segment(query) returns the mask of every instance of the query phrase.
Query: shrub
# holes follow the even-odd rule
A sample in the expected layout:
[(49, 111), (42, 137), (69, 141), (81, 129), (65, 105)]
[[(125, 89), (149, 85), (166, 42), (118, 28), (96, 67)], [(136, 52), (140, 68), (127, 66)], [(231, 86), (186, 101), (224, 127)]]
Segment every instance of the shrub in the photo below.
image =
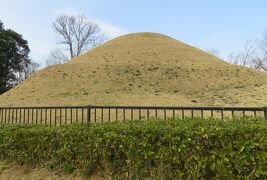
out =
[(102, 173), (102, 175), (117, 177), (138, 179), (148, 177), (157, 179), (158, 178), (170, 179), (185, 178), (194, 179), (203, 178), (207, 179), (214, 178), (267, 178), (267, 124), (263, 119), (249, 118), (244, 118), (232, 120), (197, 119), (158, 121), (160, 120), (143, 121), (119, 122), (99, 124), (93, 124), (89, 126), (81, 125), (71, 125), (56, 127), (50, 127), (31, 125), (26, 126), (21, 125), (3, 126), (0, 127), (0, 158), (17, 162), (23, 164), (30, 164), (36, 166), (44, 165), (52, 169), (56, 168), (69, 172), (79, 169), (83, 174), (90, 175), (94, 173)]

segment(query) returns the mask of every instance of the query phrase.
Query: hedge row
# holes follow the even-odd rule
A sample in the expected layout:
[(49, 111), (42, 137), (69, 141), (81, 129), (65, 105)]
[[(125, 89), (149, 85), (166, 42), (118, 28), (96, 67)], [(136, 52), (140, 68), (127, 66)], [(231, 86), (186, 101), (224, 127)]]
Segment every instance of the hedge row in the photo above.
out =
[(105, 176), (140, 179), (145, 177), (171, 179), (183, 178), (196, 179), (203, 178), (207, 179), (212, 178), (267, 178), (267, 123), (262, 119), (248, 118), (223, 121), (214, 119), (198, 119), (158, 121), (159, 120), (109, 123), (86, 126), (80, 125), (71, 125), (58, 127), (28, 126), (17, 125), (13, 126), (0, 126), (0, 158), (17, 162), (23, 164), (30, 164), (36, 166), (45, 166), (52, 169), (56, 168), (69, 172), (78, 170), (84, 174), (89, 175), (96, 173), (100, 173)]

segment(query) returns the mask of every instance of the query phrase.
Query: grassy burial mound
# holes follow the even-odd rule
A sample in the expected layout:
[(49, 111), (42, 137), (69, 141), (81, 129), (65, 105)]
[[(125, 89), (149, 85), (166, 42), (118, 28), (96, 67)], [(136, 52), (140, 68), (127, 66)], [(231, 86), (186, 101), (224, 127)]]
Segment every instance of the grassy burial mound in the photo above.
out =
[(198, 49), (164, 35), (153, 33), (135, 33), (116, 38), (104, 44), (99, 47), (85, 53), (66, 64), (50, 66), (40, 71), (24, 82), (6, 93), (0, 96), (0, 106), (36, 106), (59, 105), (86, 105), (90, 104), (107, 105), (197, 105), (213, 106), (217, 105), (246, 106), (262, 106), (267, 104), (267, 75), (252, 69), (229, 64), (217, 58)]

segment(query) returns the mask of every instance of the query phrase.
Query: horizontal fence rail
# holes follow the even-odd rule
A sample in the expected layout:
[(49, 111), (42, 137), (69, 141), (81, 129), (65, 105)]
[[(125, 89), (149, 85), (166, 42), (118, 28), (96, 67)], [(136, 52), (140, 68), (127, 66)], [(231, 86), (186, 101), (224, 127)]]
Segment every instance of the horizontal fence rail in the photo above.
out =
[(267, 107), (199, 107), (155, 106), (93, 106), (69, 106), (63, 107), (59, 106), (49, 107), (0, 107), (0, 124), (32, 124), (55, 125), (59, 125), (79, 123), (84, 124), (104, 122), (136, 120), (153, 119), (160, 119), (179, 118), (181, 119), (197, 117), (206, 118), (210, 117), (223, 119), (228, 118), (247, 116), (251, 116), (264, 117), (267, 121)]

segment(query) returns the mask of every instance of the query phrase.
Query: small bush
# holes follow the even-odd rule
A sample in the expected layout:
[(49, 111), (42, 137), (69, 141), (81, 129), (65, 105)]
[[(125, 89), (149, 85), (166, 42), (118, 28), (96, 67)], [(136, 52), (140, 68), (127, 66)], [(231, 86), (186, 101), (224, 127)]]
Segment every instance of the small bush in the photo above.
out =
[(259, 178), (263, 179), (267, 178), (267, 124), (263, 119), (247, 118), (230, 120), (202, 119), (173, 120), (163, 121), (156, 120), (146, 121), (135, 121), (122, 123), (118, 122), (99, 124), (93, 124), (89, 126), (79, 125), (71, 125), (56, 127), (32, 126), (27, 126), (17, 125), (0, 127), (0, 158), (17, 162), (23, 164), (30, 164), (36, 166), (44, 165), (52, 169), (61, 169), (67, 172), (72, 172), (78, 169), (84, 174), (89, 175), (96, 173), (115, 177), (141, 179), (146, 177), (158, 179), (160, 178), (169, 179), (182, 179), (187, 178), (192, 179), (231, 178)]

